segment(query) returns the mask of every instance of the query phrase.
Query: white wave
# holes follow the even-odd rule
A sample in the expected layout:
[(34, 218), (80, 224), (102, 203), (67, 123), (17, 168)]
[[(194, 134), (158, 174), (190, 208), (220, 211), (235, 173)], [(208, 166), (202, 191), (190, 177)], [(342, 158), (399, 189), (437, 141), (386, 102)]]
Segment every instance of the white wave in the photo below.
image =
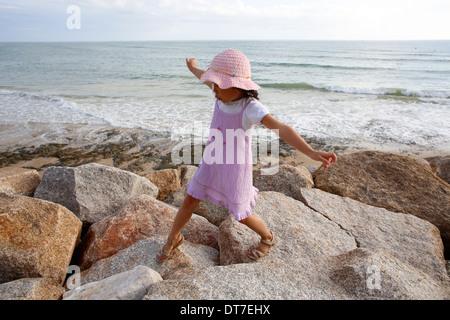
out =
[(448, 104), (421, 103), (392, 100), (380, 100), (375, 97), (363, 96), (357, 98), (347, 97), (334, 93), (323, 94), (320, 96), (313, 94), (302, 95), (301, 99), (294, 100), (287, 96), (285, 104), (274, 103), (270, 108), (279, 120), (291, 126), (304, 137), (311, 139), (318, 139), (329, 145), (338, 145), (348, 147), (363, 146), (380, 147), (393, 144), (405, 147), (416, 148), (431, 148), (450, 151), (450, 128), (447, 123), (450, 116), (450, 108)]
[(446, 91), (418, 90), (402, 88), (366, 87), (361, 87), (338, 85), (326, 85), (303, 83), (269, 83), (265, 84), (262, 84), (263, 87), (287, 90), (313, 90), (333, 92), (339, 93), (356, 94), (381, 95), (401, 97), (435, 98), (444, 99), (450, 99), (450, 91)]
[(85, 111), (78, 107), (77, 103), (73, 101), (68, 101), (63, 98), (46, 94), (7, 90), (0, 90), (0, 123), (26, 123), (30, 122), (39, 123), (75, 123), (98, 124), (109, 124), (107, 120)]
[[(413, 148), (432, 148), (449, 151), (450, 129), (447, 123), (450, 116), (450, 108), (448, 103), (433, 103), (425, 101), (386, 99), (377, 99), (377, 94), (354, 96), (332, 91), (320, 92), (313, 90), (293, 91), (289, 93), (269, 90), (262, 93), (261, 101), (266, 104), (274, 117), (291, 126), (305, 138), (322, 141), (326, 144), (351, 148), (359, 145), (380, 147), (393, 144), (407, 146)], [(111, 98), (105, 97), (96, 97), (66, 98), (36, 93), (0, 90), (0, 123), (59, 123), (108, 125), (117, 127), (146, 129), (164, 134), (184, 129), (191, 130), (193, 123), (200, 120), (203, 124), (203, 131), (207, 133), (213, 110), (213, 102), (211, 98), (203, 99), (196, 97), (183, 99), (179, 98), (156, 99), (132, 97)]]

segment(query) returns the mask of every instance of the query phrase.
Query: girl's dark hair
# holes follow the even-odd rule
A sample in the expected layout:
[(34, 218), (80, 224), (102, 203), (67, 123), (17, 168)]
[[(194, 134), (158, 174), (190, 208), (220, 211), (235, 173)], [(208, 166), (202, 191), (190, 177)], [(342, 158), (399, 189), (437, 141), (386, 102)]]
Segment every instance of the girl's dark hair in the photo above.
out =
[(258, 91), (256, 90), (245, 90), (241, 89), (241, 90), (243, 93), (245, 98), (252, 97), (256, 99), (257, 100), (259, 100)]

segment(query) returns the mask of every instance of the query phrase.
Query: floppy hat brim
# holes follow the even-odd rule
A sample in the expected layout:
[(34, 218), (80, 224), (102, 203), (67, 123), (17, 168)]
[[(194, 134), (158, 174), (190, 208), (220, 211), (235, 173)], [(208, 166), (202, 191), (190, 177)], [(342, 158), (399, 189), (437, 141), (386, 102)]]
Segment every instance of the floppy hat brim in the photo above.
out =
[(236, 76), (232, 76), (216, 71), (212, 69), (208, 69), (202, 76), (199, 81), (206, 82), (213, 82), (217, 84), (221, 89), (226, 89), (234, 87), (246, 90), (257, 90), (261, 88), (255, 82), (249, 78), (247, 78)]

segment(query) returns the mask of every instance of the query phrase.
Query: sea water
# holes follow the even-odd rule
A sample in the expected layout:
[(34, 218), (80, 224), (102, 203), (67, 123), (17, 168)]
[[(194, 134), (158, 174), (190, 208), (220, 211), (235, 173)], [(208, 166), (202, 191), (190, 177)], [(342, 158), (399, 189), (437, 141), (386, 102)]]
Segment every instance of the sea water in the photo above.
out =
[(161, 42), (10, 43), (0, 43), (0, 125), (47, 124), (54, 130), (70, 125), (101, 125), (128, 128), (139, 128), (166, 134), (191, 130), (194, 123), (209, 127), (213, 109), (213, 96), (211, 90), (195, 78), (186, 67), (185, 57), (195, 57), (199, 68), (206, 69), (215, 55), (229, 48), (239, 49), (247, 55), (252, 65), (252, 79), (260, 85), (260, 101), (266, 105), (274, 117), (291, 126), (308, 141), (320, 142), (328, 146), (346, 149), (374, 149), (392, 151), (402, 150), (443, 153), (450, 152), (450, 41), (172, 41)]

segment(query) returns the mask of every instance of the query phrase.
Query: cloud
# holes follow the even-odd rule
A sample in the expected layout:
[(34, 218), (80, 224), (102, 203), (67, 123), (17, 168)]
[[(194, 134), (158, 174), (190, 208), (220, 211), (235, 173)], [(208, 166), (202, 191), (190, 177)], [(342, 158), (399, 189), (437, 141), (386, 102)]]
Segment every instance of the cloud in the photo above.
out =
[(338, 0), (327, 4), (325, 12), (330, 18), (330, 23), (325, 24), (334, 29), (329, 31), (331, 38), (344, 39), (371, 39), (375, 40), (392, 39), (440, 39), (450, 38), (450, 21), (447, 16), (450, 12), (450, 1), (434, 0), (424, 1), (416, 0), (394, 1), (387, 0), (369, 1)]
[[(35, 37), (31, 31), (35, 24), (39, 26), (47, 38), (55, 38), (65, 30), (66, 8), (74, 4), (81, 8), (82, 20), (82, 33), (89, 36), (89, 40), (168, 40), (187, 39), (191, 40), (216, 39), (398, 39), (450, 39), (450, 0), (379, 0), (375, 1), (355, 0), (280, 0), (276, 1), (262, 0), (75, 0), (0, 0), (0, 25), (4, 31), (0, 36), (0, 40), (15, 38), (15, 34), (7, 33), (15, 28), (29, 28), (29, 34), (24, 31), (19, 35), (22, 41)], [(72, 33), (64, 37), (76, 34)]]
[(214, 1), (200, 0), (160, 0), (158, 6), (160, 8), (169, 8), (177, 12), (184, 12), (190, 14), (198, 14), (228, 17), (250, 17), (262, 19), (295, 19), (303, 16), (308, 8), (311, 7), (311, 4), (293, 4), (295, 5), (273, 4), (268, 5), (264, 3), (280, 3), (278, 2), (273, 2), (261, 1), (256, 5), (251, 5), (241, 0), (218, 0)]
[(87, 6), (96, 8), (109, 9), (132, 12), (133, 11), (137, 13), (143, 9), (151, 8), (156, 1), (147, 1), (125, 0), (85, 0), (83, 1), (78, 1), (80, 6)]
[(10, 5), (4, 5), (0, 4), (0, 9), (11, 9), (15, 10), (16, 9), (20, 9), (19, 7)]
[[(160, 15), (164, 13), (165, 17), (176, 16), (182, 14), (189, 17), (203, 17), (208, 16), (220, 18), (221, 17), (234, 17), (266, 19), (296, 19), (301, 17), (308, 13), (309, 8), (316, 7), (310, 2), (300, 2), (300, 4), (278, 4), (280, 1), (253, 1), (253, 4), (248, 4), (248, 1), (238, 0), (217, 0), (213, 1), (207, 0), (152, 0), (148, 1), (138, 0), (83, 0), (76, 1), (78, 6), (93, 9), (106, 9), (112, 12), (121, 13), (125, 12), (130, 13), (132, 12), (137, 15), (147, 15), (151, 14)], [(64, 1), (69, 4), (75, 1)]]

